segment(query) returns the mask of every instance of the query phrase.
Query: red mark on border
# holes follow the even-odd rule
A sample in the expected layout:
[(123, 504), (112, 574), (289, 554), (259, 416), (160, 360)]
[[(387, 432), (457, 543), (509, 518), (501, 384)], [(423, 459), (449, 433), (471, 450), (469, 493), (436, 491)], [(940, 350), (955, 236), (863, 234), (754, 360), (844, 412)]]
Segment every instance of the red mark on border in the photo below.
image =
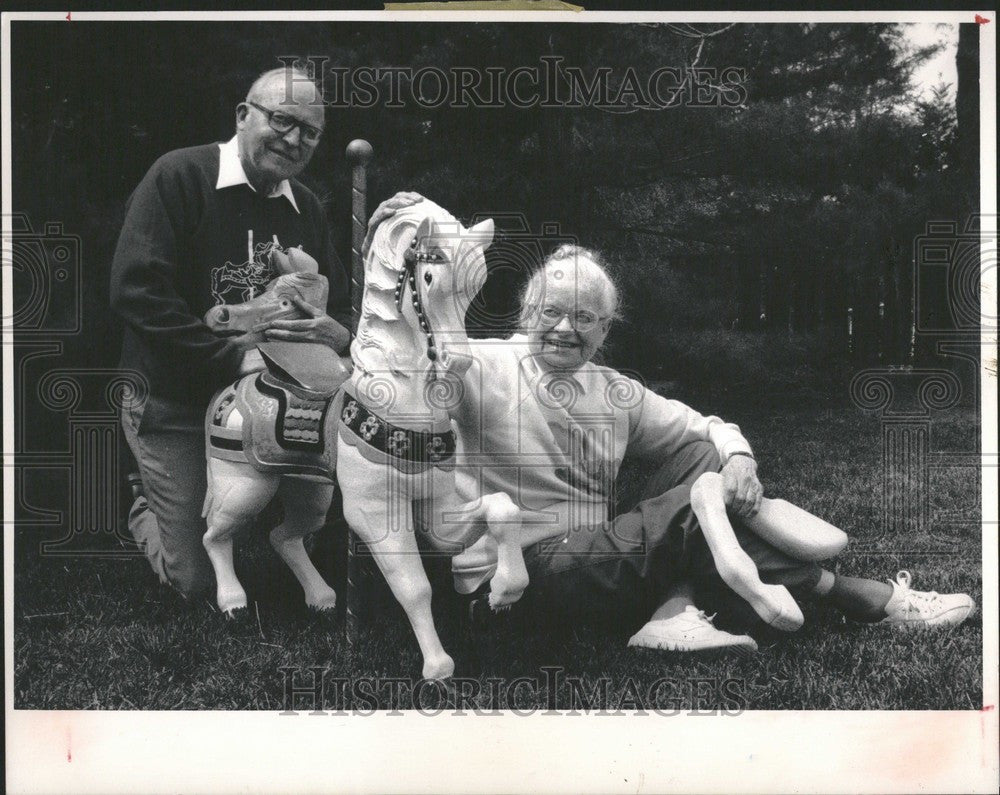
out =
[(975, 22), (980, 25), (989, 24), (991, 20), (980, 15), (976, 13), (975, 18)]
[(995, 705), (989, 704), (991, 705), (984, 705), (981, 710), (981, 712), (989, 712), (994, 710), (995, 709)]
[(72, 11), (68, 12), (65, 18), (68, 21), (72, 21), (71, 18), (71, 12)]

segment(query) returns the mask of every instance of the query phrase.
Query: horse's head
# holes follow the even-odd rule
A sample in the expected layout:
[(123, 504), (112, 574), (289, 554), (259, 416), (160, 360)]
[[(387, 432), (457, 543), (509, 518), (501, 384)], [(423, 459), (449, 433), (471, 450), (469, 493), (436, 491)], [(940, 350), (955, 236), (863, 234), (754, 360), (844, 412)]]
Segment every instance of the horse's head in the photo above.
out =
[[(483, 286), (487, 274), (484, 252), (492, 242), (494, 231), (493, 221), (488, 219), (466, 229), (449, 213), (432, 202), (425, 201), (399, 211), (382, 224), (376, 232), (365, 268), (366, 287), (358, 338), (358, 354), (364, 355), (363, 349), (369, 342), (380, 348), (401, 369), (407, 369), (403, 357), (410, 357), (409, 367), (417, 369), (429, 360), (434, 373), (461, 375), (472, 362), (465, 326), (465, 315), (472, 301)], [(393, 320), (405, 320), (407, 340), (401, 339), (401, 328)]]
[(494, 222), (490, 218), (466, 230), (457, 221), (441, 222), (429, 215), (421, 223), (410, 246), (404, 253), (404, 274), (397, 287), (397, 305), (406, 314), (408, 293), (409, 305), (427, 341), (427, 356), (438, 366), (457, 375), (463, 374), (472, 362), (465, 327), (465, 317), (471, 303), (484, 284), (487, 274), (484, 251), (493, 242)]
[(297, 296), (314, 307), (325, 310), (328, 296), (328, 283), (326, 277), (314, 272), (285, 272), (272, 280), (260, 296), (238, 305), (220, 305), (212, 308), (204, 315), (204, 322), (212, 330), (220, 334), (258, 331), (266, 327), (272, 320), (301, 318), (305, 315), (292, 299)]

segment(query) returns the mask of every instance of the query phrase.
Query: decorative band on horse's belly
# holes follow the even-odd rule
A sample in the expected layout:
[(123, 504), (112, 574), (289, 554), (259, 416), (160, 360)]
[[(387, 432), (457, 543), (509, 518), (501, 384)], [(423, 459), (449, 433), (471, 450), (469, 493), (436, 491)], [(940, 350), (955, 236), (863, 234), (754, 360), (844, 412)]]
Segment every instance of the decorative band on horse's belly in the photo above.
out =
[(426, 431), (419, 431), (397, 426), (370, 412), (345, 386), (340, 419), (341, 437), (345, 442), (357, 448), (361, 455), (368, 460), (381, 465), (390, 464), (405, 474), (420, 474), (433, 467), (446, 471), (453, 470), (456, 445), (455, 435), (447, 420)]
[[(206, 433), (210, 454), (221, 459), (248, 463), (260, 471), (281, 474), (316, 475), (332, 481), (336, 460), (336, 422), (341, 398), (339, 394), (331, 400), (329, 395), (284, 383), (267, 372), (244, 377), (218, 395), (208, 419)], [(235, 410), (243, 419), (241, 427), (227, 429), (228, 420)]]

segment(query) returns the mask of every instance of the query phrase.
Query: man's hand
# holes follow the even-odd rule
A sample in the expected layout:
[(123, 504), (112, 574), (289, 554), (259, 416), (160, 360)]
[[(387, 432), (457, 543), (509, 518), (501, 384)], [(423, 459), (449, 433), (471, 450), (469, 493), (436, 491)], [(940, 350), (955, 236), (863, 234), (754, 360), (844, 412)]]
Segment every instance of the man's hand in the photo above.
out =
[(292, 320), (273, 320), (264, 332), (265, 338), (271, 340), (307, 342), (317, 342), (327, 345), (339, 353), (347, 348), (350, 341), (350, 332), (338, 322), (321, 310), (313, 306), (298, 296), (293, 296), (292, 300), (298, 308), (306, 314), (307, 318)]
[(757, 514), (760, 508), (763, 495), (763, 488), (756, 474), (757, 465), (755, 459), (742, 455), (735, 455), (730, 457), (722, 472), (724, 482), (725, 502), (739, 517), (750, 518)]
[(365, 239), (362, 248), (362, 257), (366, 258), (372, 242), (377, 226), (400, 210), (418, 203), (424, 199), (419, 193), (403, 191), (397, 193), (392, 197), (382, 202), (375, 210), (369, 220)]

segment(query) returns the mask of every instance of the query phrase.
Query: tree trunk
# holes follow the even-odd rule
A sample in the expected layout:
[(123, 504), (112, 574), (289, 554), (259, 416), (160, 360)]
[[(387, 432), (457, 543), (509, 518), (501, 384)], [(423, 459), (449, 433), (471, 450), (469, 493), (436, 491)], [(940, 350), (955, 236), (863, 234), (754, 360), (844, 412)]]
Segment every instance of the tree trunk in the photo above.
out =
[(912, 314), (912, 297), (908, 288), (908, 280), (905, 275), (909, 264), (904, 260), (905, 252), (896, 244), (896, 240), (893, 236), (889, 242), (889, 253), (893, 292), (892, 298), (894, 323), (891, 344), (886, 347), (892, 352), (891, 357), (898, 364), (908, 363)]
[(787, 295), (787, 330), (790, 337), (796, 332), (797, 312), (797, 304), (799, 292), (797, 288), (797, 281), (793, 280), (788, 284)]
[(979, 24), (960, 24), (956, 63), (958, 77), (956, 103), (958, 168), (962, 176), (963, 190), (963, 214), (977, 213), (979, 206), (979, 89)]

